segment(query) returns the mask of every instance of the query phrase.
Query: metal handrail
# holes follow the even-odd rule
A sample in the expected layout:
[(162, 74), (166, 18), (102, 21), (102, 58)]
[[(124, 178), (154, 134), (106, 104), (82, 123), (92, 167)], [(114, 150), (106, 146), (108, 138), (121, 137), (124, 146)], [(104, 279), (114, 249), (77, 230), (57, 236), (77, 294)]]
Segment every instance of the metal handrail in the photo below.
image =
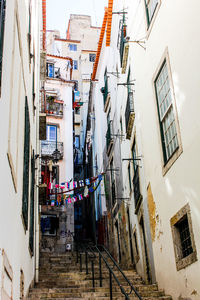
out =
[(128, 294), (129, 296), (132, 292), (133, 290), (134, 292), (139, 299), (142, 300), (141, 296), (139, 295), (137, 291), (129, 280), (121, 269), (118, 264), (114, 259), (106, 248), (102, 245), (98, 245), (97, 250), (99, 246), (100, 247), (103, 248), (106, 253), (109, 257), (120, 272), (122, 274), (124, 278), (130, 286), (131, 288), (130, 294), (129, 292)]
[[(110, 292), (110, 299), (112, 300), (112, 275), (120, 288), (121, 292), (125, 297), (126, 300), (130, 300), (129, 296), (133, 290), (136, 296), (137, 296), (139, 300), (142, 300), (142, 298), (121, 269), (117, 263), (113, 258), (107, 249), (102, 245), (97, 245), (99, 246), (94, 245), (91, 247), (88, 245), (84, 246), (86, 245), (81, 244), (81, 247), (85, 253), (86, 257), (92, 258), (92, 273), (93, 287), (95, 287), (94, 268), (94, 258), (97, 258), (94, 249), (98, 252), (99, 256), (99, 265), (100, 279), (99, 277), (100, 283), (100, 287), (102, 287), (102, 275), (101, 264), (101, 260), (102, 258), (104, 262), (109, 271)], [(123, 287), (112, 269), (104, 256), (100, 250), (99, 247), (103, 248), (103, 249), (109, 257), (120, 272), (122, 274), (124, 278), (131, 288), (130, 292), (128, 294)], [(80, 259), (81, 271), (82, 273), (82, 265), (81, 252), (80, 254)], [(86, 274), (88, 274), (88, 268), (87, 264), (88, 262), (86, 258)], [(93, 256), (92, 257), (90, 253), (89, 255), (88, 249), (91, 253), (92, 251)], [(78, 249), (80, 246), (76, 248), (78, 252)], [(78, 254), (77, 257), (78, 259)]]

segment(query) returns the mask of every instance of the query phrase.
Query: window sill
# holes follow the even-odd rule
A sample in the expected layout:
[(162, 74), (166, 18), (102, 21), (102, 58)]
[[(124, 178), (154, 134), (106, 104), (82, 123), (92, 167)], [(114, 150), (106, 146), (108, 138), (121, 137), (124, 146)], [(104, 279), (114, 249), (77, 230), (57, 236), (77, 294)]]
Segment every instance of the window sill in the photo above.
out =
[(179, 145), (179, 149), (178, 147), (177, 149), (171, 157), (166, 163), (163, 167), (162, 169), (162, 173), (164, 177), (168, 171), (175, 162), (179, 157), (182, 153), (183, 152), (182, 145)]
[(193, 263), (197, 261), (197, 256), (196, 251), (192, 253), (186, 257), (181, 259), (177, 261), (176, 260), (176, 265), (177, 271), (178, 271), (187, 267)]

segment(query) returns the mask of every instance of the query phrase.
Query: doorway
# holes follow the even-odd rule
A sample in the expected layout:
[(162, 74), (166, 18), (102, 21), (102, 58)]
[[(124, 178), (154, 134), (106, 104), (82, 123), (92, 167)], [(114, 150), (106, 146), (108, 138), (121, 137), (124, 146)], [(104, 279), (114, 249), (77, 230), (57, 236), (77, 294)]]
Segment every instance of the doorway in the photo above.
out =
[(145, 229), (144, 224), (144, 219), (142, 215), (139, 223), (140, 225), (142, 239), (142, 243), (143, 247), (142, 246), (143, 251), (144, 263), (145, 275), (147, 276), (145, 276), (148, 283), (151, 283), (152, 281), (151, 277), (150, 266), (149, 262), (147, 246), (146, 239)]
[(118, 249), (118, 253), (119, 263), (121, 263), (121, 248), (120, 244), (119, 229), (118, 220), (116, 220), (115, 224), (116, 232), (117, 230), (117, 235)]
[(127, 209), (128, 224), (129, 234), (129, 240), (130, 250), (131, 262), (135, 268), (135, 264), (133, 252), (132, 237), (132, 233), (131, 229), (130, 218), (129, 209)]

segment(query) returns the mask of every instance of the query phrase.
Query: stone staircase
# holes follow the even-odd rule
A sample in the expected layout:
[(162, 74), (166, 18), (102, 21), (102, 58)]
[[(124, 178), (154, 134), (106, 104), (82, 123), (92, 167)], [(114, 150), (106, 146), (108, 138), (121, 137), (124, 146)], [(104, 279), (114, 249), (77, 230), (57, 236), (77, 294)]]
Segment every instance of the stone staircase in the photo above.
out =
[[(80, 264), (76, 264), (76, 253), (68, 253), (63, 254), (51, 253), (41, 253), (40, 260), (40, 272), (39, 281), (34, 288), (30, 290), (28, 300), (73, 300), (71, 299), (78, 300), (83, 299), (90, 300), (95, 299), (99, 300), (110, 299), (109, 288), (109, 274), (105, 265), (102, 262), (102, 267), (103, 287), (99, 287), (99, 273), (98, 260), (96, 260), (94, 264), (95, 276), (95, 288), (92, 287), (91, 265), (89, 262), (89, 274), (86, 276), (85, 268), (85, 264), (83, 264), (83, 271), (80, 273)], [(146, 285), (142, 282), (142, 280), (134, 270), (124, 270), (125, 274), (140, 294), (143, 300), (172, 300), (171, 296), (165, 296), (163, 291), (159, 291), (156, 284)], [(113, 280), (113, 300), (118, 300), (125, 299), (114, 279)], [(114, 270), (122, 285), (128, 293), (130, 289), (124, 279), (118, 271)], [(133, 291), (129, 298), (134, 300), (138, 300)]]

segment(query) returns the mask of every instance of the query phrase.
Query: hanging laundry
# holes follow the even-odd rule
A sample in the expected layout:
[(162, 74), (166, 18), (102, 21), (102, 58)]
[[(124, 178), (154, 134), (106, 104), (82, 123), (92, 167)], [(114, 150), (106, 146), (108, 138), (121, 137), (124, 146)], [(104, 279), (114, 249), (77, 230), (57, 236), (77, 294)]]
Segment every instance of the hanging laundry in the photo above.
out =
[(84, 187), (84, 180), (79, 180), (79, 187)]
[(85, 183), (86, 185), (90, 185), (90, 179), (85, 179)]

